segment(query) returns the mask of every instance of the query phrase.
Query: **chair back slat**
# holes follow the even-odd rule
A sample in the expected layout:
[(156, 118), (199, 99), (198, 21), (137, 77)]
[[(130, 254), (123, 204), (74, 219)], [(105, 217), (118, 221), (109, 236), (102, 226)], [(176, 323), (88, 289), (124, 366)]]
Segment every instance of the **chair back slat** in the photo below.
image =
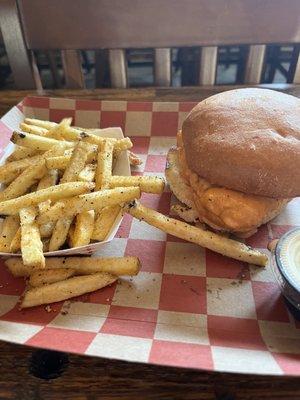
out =
[(127, 65), (126, 61), (125, 52), (123, 49), (111, 49), (113, 50), (109, 50), (109, 62), (110, 72), (111, 86), (114, 88), (125, 88), (128, 86), (127, 69)]
[(261, 80), (262, 73), (265, 56), (266, 46), (264, 45), (254, 45), (250, 46), (246, 64), (245, 73), (245, 83), (250, 84), (259, 84)]
[(300, 53), (299, 51), (298, 58), (295, 71), (294, 76), (293, 83), (296, 84), (300, 84)]
[(155, 86), (159, 86), (166, 87), (171, 85), (171, 67), (172, 63), (171, 56), (171, 49), (169, 48), (156, 48), (154, 54), (154, 80)]
[(35, 88), (37, 76), (33, 72), (31, 60), (31, 56), (26, 47), (18, 14), (18, 11), (14, 0), (2, 0), (0, 6), (0, 23), (3, 39), (5, 45), (8, 58), (13, 74), (16, 86), (21, 89), (28, 89)]
[(62, 85), (61, 84), (61, 79), (59, 74), (58, 67), (56, 62), (55, 55), (53, 51), (46, 51), (46, 55), (49, 65), (52, 74), (54, 86), (59, 89)]
[(84, 88), (85, 86), (81, 63), (81, 58), (79, 52), (76, 50), (62, 50), (61, 54), (62, 58), (63, 69), (64, 69), (66, 87), (72, 89)]
[[(299, 0), (183, 0), (84, 0), (17, 0), (21, 14), (28, 48), (35, 49), (56, 49), (59, 44), (61, 49), (132, 48), (155, 48), (197, 46), (209, 46), (245, 44), (290, 43), (300, 42), (299, 18), (300, 6)], [(45, 24), (52, 28), (45, 30)]]
[[(263, 67), (266, 44), (275, 43), (300, 43), (299, 19), (300, 7), (300, 0), (216, 0), (212, 1), (206, 0), (87, 0), (0, 0), (0, 21), (4, 39), (17, 87), (22, 88), (32, 88), (36, 83), (36, 78), (28, 50), (62, 50), (67, 88), (83, 88), (84, 83), (78, 49), (108, 49), (109, 67), (112, 87), (125, 89), (128, 85), (125, 49), (132, 48), (153, 48), (155, 56), (155, 85), (169, 86), (172, 80), (170, 48), (196, 46), (202, 47), (201, 63), (199, 67), (199, 84), (211, 85), (215, 83), (217, 60), (217, 45), (251, 45), (245, 71), (245, 82), (251, 84), (260, 82)], [(299, 67), (297, 67), (294, 81), (299, 81)]]
[(199, 84), (202, 85), (214, 85), (215, 81), (216, 74), (217, 58), (218, 48), (215, 46), (209, 46), (207, 47), (203, 47), (201, 50), (200, 64), (199, 73)]

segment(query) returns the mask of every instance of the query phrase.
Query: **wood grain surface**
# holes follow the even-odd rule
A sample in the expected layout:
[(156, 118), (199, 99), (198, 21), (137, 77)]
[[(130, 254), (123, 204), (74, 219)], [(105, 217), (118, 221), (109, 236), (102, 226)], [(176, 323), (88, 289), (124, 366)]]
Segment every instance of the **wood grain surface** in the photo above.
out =
[(33, 374), (32, 355), (36, 350), (31, 348), (1, 342), (0, 347), (0, 399), (20, 399), (24, 400), (41, 399), (89, 400), (94, 399), (126, 399), (130, 400), (147, 399), (168, 399), (172, 400), (187, 399), (207, 399), (230, 400), (246, 399), (287, 400), (300, 398), (300, 391), (299, 378), (212, 373), (187, 369), (157, 366), (73, 355), (68, 355), (68, 364), (61, 376), (50, 380), (37, 378)]
[[(44, 91), (26, 90), (18, 90), (0, 91), (0, 116), (2, 115), (28, 95), (38, 96), (36, 95), (47, 96), (84, 99), (105, 100), (152, 101), (199, 101), (214, 94), (224, 91), (247, 86), (219, 85), (217, 86), (186, 87), (174, 88), (157, 88), (153, 87), (143, 88), (117, 89), (96, 89), (92, 90), (86, 89), (61, 89)], [(282, 84), (267, 84), (263, 85), (249, 85), (246, 87), (258, 87), (274, 89), (300, 97), (300, 85)]]
[[(243, 375), (237, 374), (220, 373), (125, 362), (85, 356), (71, 355), (44, 351), (24, 346), (0, 342), (0, 399), (41, 400), (48, 399), (83, 400), (102, 399), (100, 400), (125, 399), (135, 400), (142, 399), (177, 400), (181, 399), (254, 400), (300, 400), (300, 379), (295, 377)], [(60, 90), (48, 92), (44, 92), (45, 95), (76, 98), (119, 100), (197, 101), (231, 87), (217, 86), (215, 87), (168, 89), (150, 89), (106, 90)], [(0, 116), (28, 94), (36, 95), (36, 92), (20, 91), (0, 91)], [(275, 88), (300, 97), (300, 86), (278, 85)]]

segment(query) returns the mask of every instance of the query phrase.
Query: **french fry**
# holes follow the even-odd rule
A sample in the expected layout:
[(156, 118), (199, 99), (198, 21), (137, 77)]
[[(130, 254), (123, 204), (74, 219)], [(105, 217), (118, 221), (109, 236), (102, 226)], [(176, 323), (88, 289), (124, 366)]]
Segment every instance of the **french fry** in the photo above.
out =
[(45, 259), (43, 253), (43, 243), (42, 243), (38, 226), (35, 221), (37, 210), (33, 207), (29, 207), (20, 209), (21, 238), (21, 251), (23, 263), (28, 266), (35, 268), (40, 269), (45, 267)]
[(64, 131), (70, 126), (72, 122), (72, 118), (63, 118), (61, 122), (54, 126), (50, 128), (47, 132), (47, 136), (58, 140), (64, 140)]
[[(10, 252), (13, 253), (18, 253), (21, 249), (21, 228), (19, 228), (16, 233), (11, 242), (10, 247)], [(41, 225), (39, 228), (41, 238), (47, 238), (51, 237), (54, 227), (54, 223), (47, 223), (49, 224)], [(45, 252), (44, 248), (43, 246), (43, 251)]]
[(39, 270), (35, 271), (30, 275), (29, 284), (32, 287), (37, 287), (65, 280), (75, 275), (76, 271), (72, 269), (61, 268), (59, 269), (55, 269)]
[(49, 251), (49, 247), (50, 239), (48, 238), (44, 238), (43, 240), (42, 238), (43, 248), (43, 253), (47, 253)]
[(130, 165), (134, 166), (138, 166), (142, 164), (143, 162), (141, 158), (137, 155), (131, 151), (128, 152), (128, 153)]
[(31, 133), (29, 134), (34, 134), (42, 136), (46, 136), (48, 132), (48, 130), (44, 128), (37, 126), (31, 125), (24, 123), (20, 123), (20, 129), (24, 132)]
[(48, 188), (55, 185), (58, 181), (58, 171), (54, 169), (50, 169), (40, 181), (37, 187), (37, 190), (40, 190)]
[(83, 182), (73, 182), (61, 184), (21, 196), (17, 198), (0, 202), (0, 214), (7, 215), (13, 215), (19, 212), (20, 209), (38, 204), (48, 199), (55, 201), (64, 198), (75, 196), (92, 190), (94, 186), (93, 183)]
[(55, 224), (54, 222), (50, 222), (46, 224), (44, 224), (39, 226), (40, 233), (42, 238), (47, 238), (51, 237), (52, 234), (55, 226)]
[(10, 162), (1, 166), (0, 167), (0, 182), (5, 183), (7, 183), (13, 181), (24, 169), (29, 167), (34, 164), (39, 160), (40, 157), (41, 156), (37, 155), (32, 157), (18, 160)]
[(62, 281), (31, 289), (25, 292), (23, 299), (21, 303), (21, 308), (33, 307), (33, 306), (61, 301), (77, 296), (97, 290), (111, 284), (118, 279), (114, 276), (107, 273), (97, 273), (95, 274), (75, 277)]
[[(66, 140), (71, 141), (76, 141), (83, 140), (90, 143), (100, 145), (103, 141), (108, 139), (92, 133), (99, 130), (83, 128), (79, 127), (67, 127), (64, 131), (63, 136)], [(115, 143), (115, 149), (121, 151), (130, 149), (133, 145), (129, 137), (118, 139), (112, 138), (108, 138), (111, 142)], [(24, 122), (29, 125), (33, 125), (42, 127), (49, 130), (57, 125), (57, 123), (53, 122), (36, 119), (26, 118)], [(105, 132), (105, 129), (101, 130)]]
[(106, 238), (112, 227), (115, 221), (121, 210), (121, 209), (120, 205), (117, 205), (113, 206), (108, 206), (102, 209), (98, 214), (94, 224), (94, 229), (92, 233), (92, 240), (101, 241), (102, 241)]
[(127, 137), (119, 139), (101, 136), (99, 136), (95, 134), (93, 134), (93, 130), (92, 130), (88, 132), (81, 132), (81, 139), (85, 142), (100, 146), (106, 141), (111, 143), (114, 147), (114, 152), (120, 153), (121, 151), (126, 150), (132, 148), (133, 145), (131, 140)]
[(36, 183), (39, 179), (43, 177), (47, 170), (45, 165), (45, 161), (41, 155), (40, 158), (33, 164), (27, 168), (7, 187), (4, 191), (0, 192), (0, 202), (18, 197), (26, 193), (29, 188)]
[[(42, 215), (39, 216), (37, 220), (40, 225), (50, 222), (54, 222), (61, 218), (70, 217), (85, 211), (93, 210), (99, 210), (109, 205), (114, 205), (124, 203), (140, 197), (140, 189), (137, 187), (130, 187), (126, 188), (118, 188), (90, 193), (89, 195), (83, 195), (69, 199), (63, 200), (57, 203), (48, 211)], [(1, 212), (1, 203), (0, 205), (0, 214)]]
[[(66, 169), (70, 162), (72, 157), (72, 152), (71, 154), (67, 154), (59, 156), (49, 157), (46, 158), (46, 165), (48, 169), (59, 169), (63, 170)], [(86, 145), (88, 150), (86, 162), (91, 163), (95, 162), (97, 158), (97, 146), (93, 145), (90, 145), (87, 143), (84, 144)], [(70, 150), (71, 149), (67, 149), (66, 152)]]
[(91, 211), (86, 211), (79, 214), (76, 217), (75, 227), (72, 240), (73, 246), (74, 247), (78, 247), (88, 245), (90, 242), (91, 238), (94, 228), (94, 222), (95, 214), (94, 210), (89, 210)]
[(70, 162), (66, 168), (62, 178), (61, 177), (60, 183), (70, 182), (79, 180), (78, 179), (78, 175), (84, 167), (87, 160), (88, 152), (89, 150), (85, 143), (81, 142), (77, 142), (79, 143), (75, 146), (73, 153), (71, 157)]
[(48, 130), (56, 126), (57, 124), (58, 123), (53, 122), (36, 119), (30, 118), (25, 118), (24, 122), (29, 125), (31, 125), (38, 126), (44, 128)]
[(21, 249), (21, 227), (19, 227), (12, 240), (10, 244), (10, 251), (8, 252), (14, 253), (18, 253)]
[[(52, 170), (48, 170), (47, 174), (41, 179), (37, 187), (37, 190), (41, 190), (53, 186), (57, 183), (58, 179), (58, 171), (54, 169)], [(41, 214), (49, 210), (51, 206), (51, 201), (52, 200), (48, 199), (38, 204), (39, 213)]]
[[(52, 270), (64, 268), (69, 269), (74, 269), (77, 275), (87, 275), (102, 272), (106, 272), (118, 276), (133, 276), (138, 274), (141, 264), (138, 258), (130, 256), (124, 257), (96, 258), (94, 257), (47, 257), (45, 260), (46, 263), (44, 271), (49, 269)], [(13, 257), (6, 260), (5, 264), (14, 277), (29, 277), (34, 272), (33, 268), (24, 265), (21, 259), (16, 257)]]
[[(61, 179), (61, 183), (76, 181), (78, 177), (79, 172), (84, 168), (87, 158), (90, 147), (90, 145), (82, 142), (78, 142), (74, 149), (70, 162), (65, 171)], [(54, 228), (49, 245), (49, 251), (55, 251), (59, 249), (65, 242), (67, 240), (68, 232), (73, 221), (73, 216), (69, 216), (58, 220), (57, 221)], [(83, 232), (82, 226), (78, 226), (77, 234), (79, 239), (77, 242), (79, 243), (81, 238), (79, 237)], [(80, 219), (80, 214), (76, 217), (78, 217), (79, 225), (81, 225), (84, 221)], [(93, 228), (87, 227), (87, 231), (89, 231)], [(74, 238), (75, 240), (75, 233)]]
[(95, 177), (96, 164), (87, 164), (78, 175), (78, 179), (79, 181), (88, 182), (93, 182)]
[(65, 141), (61, 142), (55, 139), (46, 137), (40, 136), (33, 134), (14, 131), (11, 140), (14, 143), (21, 146), (32, 148), (36, 150), (46, 151), (50, 149), (54, 146), (59, 144), (65, 148), (73, 148), (76, 143), (74, 142)]
[(46, 158), (46, 165), (48, 169), (56, 169), (65, 170), (68, 165), (69, 164), (71, 159), (71, 155), (64, 155), (62, 156), (50, 157)]
[(75, 228), (74, 224), (72, 224), (69, 230), (67, 238), (67, 242), (70, 249), (71, 248), (75, 247), (74, 244), (74, 234)]
[(6, 160), (6, 162), (8, 162), (20, 160), (26, 158), (31, 157), (39, 153), (34, 149), (32, 149), (20, 146), (16, 146), (15, 150), (14, 151)]
[(68, 218), (64, 218), (58, 219), (53, 230), (49, 245), (49, 250), (50, 252), (58, 250), (65, 242), (67, 238), (68, 232), (73, 221), (73, 217), (66, 217)]
[[(37, 155), (32, 157), (18, 160), (10, 162), (1, 166), (0, 167), (0, 182), (5, 183), (9, 183), (13, 181), (23, 170), (29, 167), (34, 164), (40, 159), (41, 155)], [(54, 146), (41, 156), (46, 158), (51, 157), (58, 156), (64, 153), (65, 149), (63, 143), (58, 141), (57, 140), (58, 144)]]
[(114, 151), (119, 152), (117, 151), (122, 151), (130, 149), (133, 145), (131, 139), (128, 137), (124, 137), (126, 138), (118, 139), (114, 144)]
[(20, 224), (19, 216), (17, 215), (13, 215), (15, 216), (9, 216), (4, 219), (2, 231), (0, 237), (0, 251), (9, 253), (10, 252), (10, 246), (13, 239), (15, 235), (19, 228)]
[(142, 205), (138, 202), (134, 201), (125, 208), (126, 212), (139, 219), (169, 234), (199, 245), (226, 256), (249, 263), (265, 266), (269, 258), (264, 254), (259, 252), (244, 244), (221, 236), (210, 231), (206, 231), (183, 222), (166, 216), (154, 210), (148, 208)]
[(97, 159), (97, 164), (95, 176), (95, 190), (107, 189), (109, 186), (110, 179), (112, 175), (112, 169), (113, 149), (114, 147), (112, 143), (108, 141), (103, 142), (99, 147)]
[(119, 187), (136, 186), (140, 187), (142, 192), (159, 194), (163, 192), (165, 184), (164, 180), (162, 178), (149, 176), (111, 176), (109, 183), (109, 187), (112, 188)]

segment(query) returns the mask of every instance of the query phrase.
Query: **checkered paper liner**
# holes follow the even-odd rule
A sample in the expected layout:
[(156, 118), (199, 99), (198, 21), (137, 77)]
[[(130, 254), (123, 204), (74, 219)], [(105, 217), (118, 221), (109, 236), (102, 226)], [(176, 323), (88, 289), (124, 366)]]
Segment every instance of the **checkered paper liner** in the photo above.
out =
[[(289, 374), (300, 375), (300, 324), (288, 312), (270, 267), (264, 268), (251, 266), (222, 256), (166, 234), (125, 214), (114, 240), (104, 246), (96, 255), (103, 256), (136, 255), (142, 260), (142, 269), (137, 277), (124, 279), (111, 286), (73, 300), (57, 303), (51, 306), (51, 312), (46, 312), (44, 305), (19, 312), (17, 301), (24, 288), (24, 280), (12, 278), (2, 263), (0, 271), (0, 339), (12, 342), (75, 353), (140, 362), (222, 371), (265, 374)], [(166, 151), (175, 143), (175, 135), (185, 116), (195, 103), (99, 101), (27, 97), (17, 108), (27, 116), (58, 121), (63, 117), (72, 116), (76, 126), (99, 127), (121, 126), (125, 135), (132, 136), (135, 151), (143, 160), (144, 164), (134, 170), (132, 174), (164, 175)], [(278, 237), (293, 226), (300, 225), (300, 199), (294, 199), (282, 214), (247, 240), (248, 244), (265, 251), (268, 240)], [(166, 214), (170, 213), (170, 204), (175, 201), (167, 187), (163, 195), (142, 194), (142, 203)], [(0, 146), (3, 151), (7, 145), (11, 134), (3, 118), (0, 124)]]

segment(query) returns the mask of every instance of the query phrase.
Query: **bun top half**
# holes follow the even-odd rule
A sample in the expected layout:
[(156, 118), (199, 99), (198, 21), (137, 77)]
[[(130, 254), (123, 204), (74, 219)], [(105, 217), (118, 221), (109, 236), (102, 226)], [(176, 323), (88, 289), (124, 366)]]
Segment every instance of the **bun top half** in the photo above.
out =
[(183, 123), (182, 132), (187, 161), (190, 169), (213, 184), (251, 194), (277, 198), (292, 198), (300, 195), (300, 99), (290, 95), (266, 89), (248, 88), (223, 92), (206, 99), (193, 108)]

